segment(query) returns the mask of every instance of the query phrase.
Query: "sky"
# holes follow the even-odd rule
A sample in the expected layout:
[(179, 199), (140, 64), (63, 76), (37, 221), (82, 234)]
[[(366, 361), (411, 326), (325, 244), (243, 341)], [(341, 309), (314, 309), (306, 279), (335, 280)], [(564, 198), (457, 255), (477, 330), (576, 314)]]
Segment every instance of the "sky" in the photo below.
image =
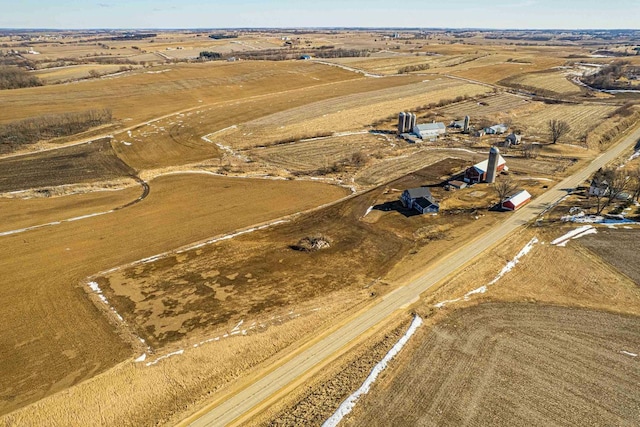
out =
[(156, 0), (0, 0), (0, 28), (88, 29), (93, 28), (232, 28), (351, 27), (483, 28), (546, 29), (640, 29), (640, 0), (460, 0), (456, 1), (440, 0), (312, 0)]

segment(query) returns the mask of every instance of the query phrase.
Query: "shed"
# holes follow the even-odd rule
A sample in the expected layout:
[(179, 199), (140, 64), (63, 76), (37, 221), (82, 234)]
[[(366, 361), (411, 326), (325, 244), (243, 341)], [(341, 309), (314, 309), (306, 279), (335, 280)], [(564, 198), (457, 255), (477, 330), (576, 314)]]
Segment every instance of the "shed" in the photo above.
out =
[(404, 206), (410, 209), (414, 209), (423, 214), (426, 213), (437, 213), (439, 210), (439, 204), (434, 199), (429, 189), (425, 187), (420, 187), (416, 188), (408, 189), (402, 193), (400, 200)]
[(505, 143), (508, 145), (518, 145), (520, 144), (522, 139), (522, 135), (511, 133), (505, 139)]
[(514, 211), (518, 209), (525, 204), (531, 200), (531, 196), (526, 190), (522, 190), (505, 199), (502, 203), (502, 208), (506, 210)]
[(462, 189), (467, 187), (467, 183), (457, 180), (452, 180), (448, 182), (448, 184), (449, 186), (456, 189)]
[(302, 55), (298, 58), (301, 60), (307, 60), (311, 59), (311, 56), (309, 55)]
[(493, 126), (485, 128), (484, 130), (486, 134), (501, 134), (505, 133), (508, 129), (508, 127), (504, 124), (498, 124)]

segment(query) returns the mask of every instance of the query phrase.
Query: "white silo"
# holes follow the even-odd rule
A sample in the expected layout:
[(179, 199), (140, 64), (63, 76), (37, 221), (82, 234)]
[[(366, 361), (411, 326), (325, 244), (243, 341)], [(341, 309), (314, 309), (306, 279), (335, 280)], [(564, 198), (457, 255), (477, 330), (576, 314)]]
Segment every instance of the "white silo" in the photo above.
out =
[(498, 148), (492, 147), (490, 150), (487, 168), (486, 181), (488, 183), (494, 183), (496, 178), (497, 172), (497, 168), (500, 155)]
[(411, 113), (411, 117), (409, 129), (409, 130), (407, 131), (412, 132), (415, 126), (416, 126), (417, 118), (416, 114), (415, 113)]
[(398, 133), (401, 134), (405, 132), (406, 127), (407, 123), (407, 116), (404, 112), (400, 112), (398, 118)]

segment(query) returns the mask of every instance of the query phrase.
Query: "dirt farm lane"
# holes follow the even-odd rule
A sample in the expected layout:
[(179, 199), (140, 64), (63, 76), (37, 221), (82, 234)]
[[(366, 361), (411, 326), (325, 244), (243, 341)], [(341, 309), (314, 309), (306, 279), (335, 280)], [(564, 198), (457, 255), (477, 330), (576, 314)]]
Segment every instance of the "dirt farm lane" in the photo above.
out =
[(583, 183), (596, 171), (618, 157), (640, 139), (640, 128), (637, 128), (617, 144), (594, 160), (584, 168), (567, 178), (520, 210), (514, 213), (499, 225), (491, 229), (449, 255), (445, 260), (436, 265), (432, 265), (410, 283), (385, 296), (376, 304), (356, 314), (341, 326), (326, 333), (305, 346), (294, 355), (283, 360), (264, 373), (259, 379), (229, 396), (223, 397), (184, 421), (181, 425), (208, 426), (236, 425), (275, 401), (278, 397), (298, 384), (303, 376), (316, 371), (353, 345), (362, 334), (380, 324), (394, 312), (407, 306), (418, 299), (421, 294), (467, 264), (520, 227), (547, 210), (561, 199), (572, 189)]

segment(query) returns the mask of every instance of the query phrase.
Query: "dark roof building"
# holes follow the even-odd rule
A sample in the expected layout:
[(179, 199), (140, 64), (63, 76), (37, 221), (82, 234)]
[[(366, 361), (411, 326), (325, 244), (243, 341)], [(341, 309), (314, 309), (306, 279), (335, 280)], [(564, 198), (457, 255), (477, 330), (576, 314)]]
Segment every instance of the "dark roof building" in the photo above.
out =
[(426, 213), (437, 213), (439, 210), (439, 204), (435, 201), (428, 187), (419, 187), (417, 188), (408, 189), (403, 192), (400, 199), (403, 205), (404, 206), (410, 209), (414, 209), (423, 214)]

